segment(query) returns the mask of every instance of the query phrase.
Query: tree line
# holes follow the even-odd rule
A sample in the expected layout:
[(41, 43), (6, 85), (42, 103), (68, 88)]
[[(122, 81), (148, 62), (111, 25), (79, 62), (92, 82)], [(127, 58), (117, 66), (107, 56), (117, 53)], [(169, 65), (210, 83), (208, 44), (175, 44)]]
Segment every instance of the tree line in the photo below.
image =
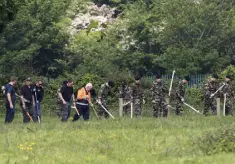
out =
[(5, 83), (11, 75), (16, 75), (22, 80), (29, 76), (33, 76), (54, 79), (61, 81), (65, 78), (73, 78), (76, 84), (81, 85), (89, 81), (99, 81), (100, 84), (103, 80), (111, 79), (120, 82), (123, 77), (130, 78), (137, 74), (143, 76), (148, 75), (153, 75), (157, 72), (165, 73), (171, 73), (174, 68), (180, 75), (205, 73), (222, 72), (229, 64), (234, 63), (235, 42), (235, 35), (234, 31), (235, 27), (235, 2), (231, 0), (174, 0), (170, 1), (164, 0), (148, 0), (150, 1), (136, 0), (131, 1), (125, 0), (94, 0), (93, 2), (99, 5), (106, 4), (116, 8), (120, 11), (118, 17), (114, 23), (108, 24), (104, 31), (100, 31), (92, 32), (88, 30), (82, 30), (74, 36), (70, 35), (67, 29), (77, 12), (85, 12), (84, 6), (85, 2), (81, 0), (52, 0), (48, 1), (40, 0), (2, 0), (0, 7), (0, 61), (1, 83)]

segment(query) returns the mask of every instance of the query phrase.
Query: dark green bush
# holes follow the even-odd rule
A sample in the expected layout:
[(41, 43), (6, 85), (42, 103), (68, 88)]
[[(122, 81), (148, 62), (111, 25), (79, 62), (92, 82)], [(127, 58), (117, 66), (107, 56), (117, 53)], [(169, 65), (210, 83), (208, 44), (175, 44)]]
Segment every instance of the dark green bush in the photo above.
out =
[(216, 131), (212, 131), (208, 132), (198, 139), (194, 144), (198, 146), (201, 151), (207, 155), (210, 155), (220, 153), (224, 153), (222, 152), (228, 153), (235, 152), (235, 127), (234, 129), (235, 124), (233, 124), (228, 127), (221, 127)]

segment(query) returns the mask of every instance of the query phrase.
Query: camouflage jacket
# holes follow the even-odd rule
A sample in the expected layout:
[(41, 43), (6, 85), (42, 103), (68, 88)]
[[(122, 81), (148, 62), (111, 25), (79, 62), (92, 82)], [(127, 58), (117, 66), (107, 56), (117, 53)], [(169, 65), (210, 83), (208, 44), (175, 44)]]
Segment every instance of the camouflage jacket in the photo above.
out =
[(156, 100), (164, 98), (167, 90), (163, 83), (161, 82), (154, 82), (151, 89), (152, 93), (152, 100)]
[(235, 98), (234, 97), (234, 92), (231, 82), (225, 82), (225, 83), (221, 83), (220, 86), (222, 86), (224, 84), (226, 84), (225, 85), (220, 92), (221, 94), (221, 96), (222, 98), (224, 94), (226, 94), (226, 98), (229, 99)]
[(130, 100), (131, 98), (131, 91), (130, 87), (126, 86), (121, 86), (119, 92), (119, 97), (124, 99), (125, 100)]
[(211, 94), (214, 94), (218, 88), (218, 82), (214, 81), (214, 82), (210, 80), (209, 80), (205, 83), (204, 88), (204, 95), (208, 97), (209, 96), (211, 96)]
[(144, 99), (143, 91), (140, 85), (136, 85), (135, 82), (131, 87), (131, 96), (132, 100), (135, 99)]
[(102, 84), (98, 94), (98, 98), (102, 100), (102, 99), (105, 100), (106, 100), (110, 91), (110, 87), (108, 86), (106, 85), (108, 84)]
[(184, 81), (180, 81), (176, 89), (176, 96), (181, 99), (184, 98), (185, 94), (186, 87), (184, 83), (182, 82)]

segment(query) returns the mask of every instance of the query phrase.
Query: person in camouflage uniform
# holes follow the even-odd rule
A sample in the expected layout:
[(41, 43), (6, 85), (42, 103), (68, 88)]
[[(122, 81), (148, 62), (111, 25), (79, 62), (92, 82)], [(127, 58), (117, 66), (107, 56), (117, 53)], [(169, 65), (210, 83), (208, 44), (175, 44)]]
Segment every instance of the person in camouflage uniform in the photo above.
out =
[[(114, 84), (112, 80), (110, 80), (106, 83), (101, 85), (101, 87), (98, 94), (98, 103), (101, 104), (108, 110), (107, 105), (107, 101), (108, 95), (112, 87), (114, 87)], [(98, 115), (101, 120), (102, 115), (103, 117), (103, 114), (105, 118), (108, 118), (109, 116), (109, 114), (103, 109), (101, 105), (100, 106), (98, 111)]]
[(145, 102), (142, 87), (141, 89), (140, 80), (141, 78), (137, 76), (136, 78), (135, 76), (135, 82), (131, 87), (131, 101), (133, 104), (133, 112), (136, 117), (142, 116), (141, 115), (141, 110), (142, 104), (146, 103)]
[(233, 115), (232, 112), (232, 105), (234, 96), (234, 92), (231, 82), (232, 79), (230, 75), (227, 75), (224, 83), (222, 83), (219, 85), (222, 86), (224, 84), (226, 85), (222, 88), (221, 93), (224, 97), (224, 94), (226, 94), (225, 112), (225, 115)]
[(161, 76), (162, 75), (158, 74), (156, 75), (156, 79), (155, 83), (154, 81), (151, 89), (152, 93), (152, 97), (153, 113), (153, 117), (158, 117), (160, 116), (167, 117), (168, 111), (167, 103), (166, 103), (165, 99), (165, 95), (167, 90), (163, 83), (161, 79)]
[(56, 113), (58, 118), (62, 116), (62, 110), (61, 106), (62, 102), (59, 96), (60, 91), (63, 86), (66, 85), (67, 85), (67, 80), (65, 81), (63, 81), (62, 85), (61, 85), (59, 89), (58, 87), (57, 94), (57, 101), (58, 109)]
[(123, 106), (123, 110), (125, 115), (127, 115), (129, 113), (131, 106), (131, 104), (129, 104), (131, 103), (127, 104), (126, 103), (130, 102), (130, 99), (131, 101), (130, 89), (131, 88), (127, 86), (127, 83), (125, 79), (124, 81), (123, 79), (122, 84), (119, 91), (119, 97), (123, 99), (123, 104), (125, 104), (126, 104), (125, 106)]
[(184, 101), (185, 92), (186, 86), (190, 80), (189, 76), (185, 76), (185, 78), (181, 81), (179, 83), (176, 90), (176, 115), (183, 115), (183, 109), (182, 109)]
[(208, 115), (209, 109), (211, 108), (213, 116), (214, 115), (218, 114), (217, 113), (216, 108), (216, 95), (213, 94), (217, 91), (218, 87), (218, 81), (217, 83), (218, 76), (215, 74), (213, 74), (211, 78), (208, 80), (207, 81), (204, 86), (204, 115)]

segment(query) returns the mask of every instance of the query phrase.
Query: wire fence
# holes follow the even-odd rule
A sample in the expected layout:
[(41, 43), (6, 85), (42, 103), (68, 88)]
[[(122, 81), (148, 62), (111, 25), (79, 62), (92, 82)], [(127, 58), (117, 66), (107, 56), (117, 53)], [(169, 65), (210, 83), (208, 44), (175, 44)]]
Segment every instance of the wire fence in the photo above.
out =
[[(188, 87), (197, 86), (197, 87), (201, 86), (206, 79), (209, 75), (210, 74), (198, 74), (196, 75), (190, 75), (190, 82), (188, 83)], [(142, 80), (145, 80), (151, 82), (155, 81), (155, 76), (146, 76), (142, 78), (144, 79)], [(171, 80), (172, 76), (171, 74), (167, 74), (169, 75), (164, 75), (163, 74), (162, 79), (167, 81)], [(175, 75), (174, 78), (174, 80), (178, 81), (178, 80), (182, 79), (182, 77), (177, 75)]]

